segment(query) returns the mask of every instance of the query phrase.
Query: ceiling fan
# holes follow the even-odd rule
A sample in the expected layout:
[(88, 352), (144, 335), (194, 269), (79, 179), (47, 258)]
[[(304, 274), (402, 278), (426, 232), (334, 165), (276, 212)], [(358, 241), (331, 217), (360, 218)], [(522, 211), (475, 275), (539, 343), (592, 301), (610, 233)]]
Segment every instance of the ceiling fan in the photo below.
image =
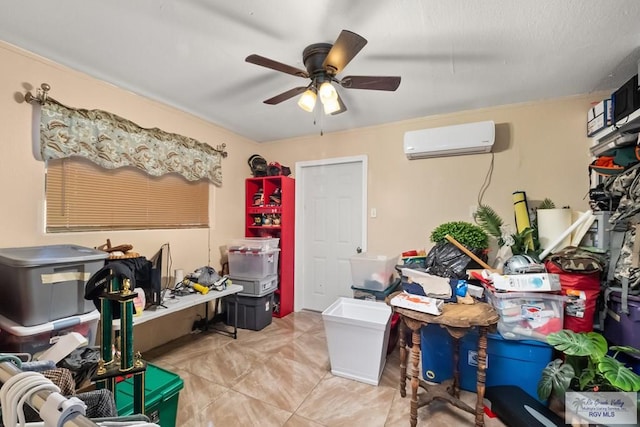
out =
[(347, 76), (340, 79), (336, 77), (366, 44), (367, 40), (356, 33), (343, 29), (333, 45), (328, 43), (317, 43), (307, 46), (303, 52), (303, 62), (307, 71), (255, 54), (249, 55), (245, 60), (247, 62), (299, 77), (312, 79), (310, 84), (293, 88), (264, 101), (267, 105), (275, 105), (302, 93), (297, 105), (306, 111), (311, 112), (315, 109), (317, 96), (321, 101), (325, 113), (334, 115), (344, 112), (347, 108), (331, 82), (336, 83), (346, 89), (360, 89), (394, 91), (398, 88), (401, 80), (400, 76)]

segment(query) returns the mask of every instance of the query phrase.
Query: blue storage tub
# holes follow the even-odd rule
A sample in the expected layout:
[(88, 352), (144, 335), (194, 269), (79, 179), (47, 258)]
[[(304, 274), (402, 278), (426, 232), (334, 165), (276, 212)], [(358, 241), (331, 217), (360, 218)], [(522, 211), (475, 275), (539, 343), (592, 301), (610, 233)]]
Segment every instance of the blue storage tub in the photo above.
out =
[[(487, 341), (487, 357), (486, 386), (511, 385), (519, 386), (531, 396), (539, 400), (537, 394), (537, 385), (540, 379), (542, 371), (553, 358), (553, 348), (546, 343), (530, 340), (507, 340), (495, 333), (489, 333)], [(421, 328), (422, 375), (425, 380), (439, 383), (453, 377), (453, 348), (452, 339), (447, 330), (436, 324), (429, 324)], [(460, 339), (460, 355), (459, 359), (460, 389), (476, 392), (477, 370), (477, 350), (478, 334), (477, 330), (472, 330)]]

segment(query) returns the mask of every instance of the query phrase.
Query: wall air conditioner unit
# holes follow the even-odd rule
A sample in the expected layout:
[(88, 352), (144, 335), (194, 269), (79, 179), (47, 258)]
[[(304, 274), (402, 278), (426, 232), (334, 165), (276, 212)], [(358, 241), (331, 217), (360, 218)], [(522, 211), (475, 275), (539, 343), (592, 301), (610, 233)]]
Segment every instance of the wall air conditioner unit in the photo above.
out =
[(483, 153), (491, 152), (495, 139), (495, 123), (491, 121), (484, 121), (443, 127), (426, 129), (406, 132), (404, 136), (404, 152), (408, 159), (415, 159)]

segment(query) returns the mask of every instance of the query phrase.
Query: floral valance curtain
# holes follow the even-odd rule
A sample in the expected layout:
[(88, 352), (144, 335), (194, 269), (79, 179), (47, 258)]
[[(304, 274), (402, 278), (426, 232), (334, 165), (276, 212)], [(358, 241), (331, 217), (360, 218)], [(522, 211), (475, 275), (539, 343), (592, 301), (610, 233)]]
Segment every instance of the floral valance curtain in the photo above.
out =
[(42, 105), (40, 124), (40, 143), (43, 160), (66, 158), (72, 156), (82, 156), (107, 169), (113, 169), (125, 166), (134, 166), (153, 176), (158, 176), (172, 172), (179, 173), (188, 180), (193, 181), (206, 178), (218, 186), (222, 184), (221, 160), (227, 154), (223, 149), (215, 148), (184, 136), (165, 132), (157, 128), (147, 129), (114, 114), (99, 110), (74, 109), (63, 105), (49, 97)]

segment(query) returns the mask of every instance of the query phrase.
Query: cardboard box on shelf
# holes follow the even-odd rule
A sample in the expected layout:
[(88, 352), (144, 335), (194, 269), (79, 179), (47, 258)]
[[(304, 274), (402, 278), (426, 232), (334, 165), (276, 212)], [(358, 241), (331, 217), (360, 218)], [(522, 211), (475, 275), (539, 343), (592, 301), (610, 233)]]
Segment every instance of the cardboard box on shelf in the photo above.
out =
[(494, 288), (501, 291), (532, 292), (537, 292), (560, 291), (561, 289), (560, 278), (558, 274), (540, 273), (528, 273), (530, 274), (510, 275), (492, 275), (493, 283)]
[(587, 136), (592, 136), (596, 133), (604, 128), (613, 124), (612, 119), (613, 115), (612, 108), (612, 104), (610, 99), (605, 99), (589, 109), (587, 119)]

